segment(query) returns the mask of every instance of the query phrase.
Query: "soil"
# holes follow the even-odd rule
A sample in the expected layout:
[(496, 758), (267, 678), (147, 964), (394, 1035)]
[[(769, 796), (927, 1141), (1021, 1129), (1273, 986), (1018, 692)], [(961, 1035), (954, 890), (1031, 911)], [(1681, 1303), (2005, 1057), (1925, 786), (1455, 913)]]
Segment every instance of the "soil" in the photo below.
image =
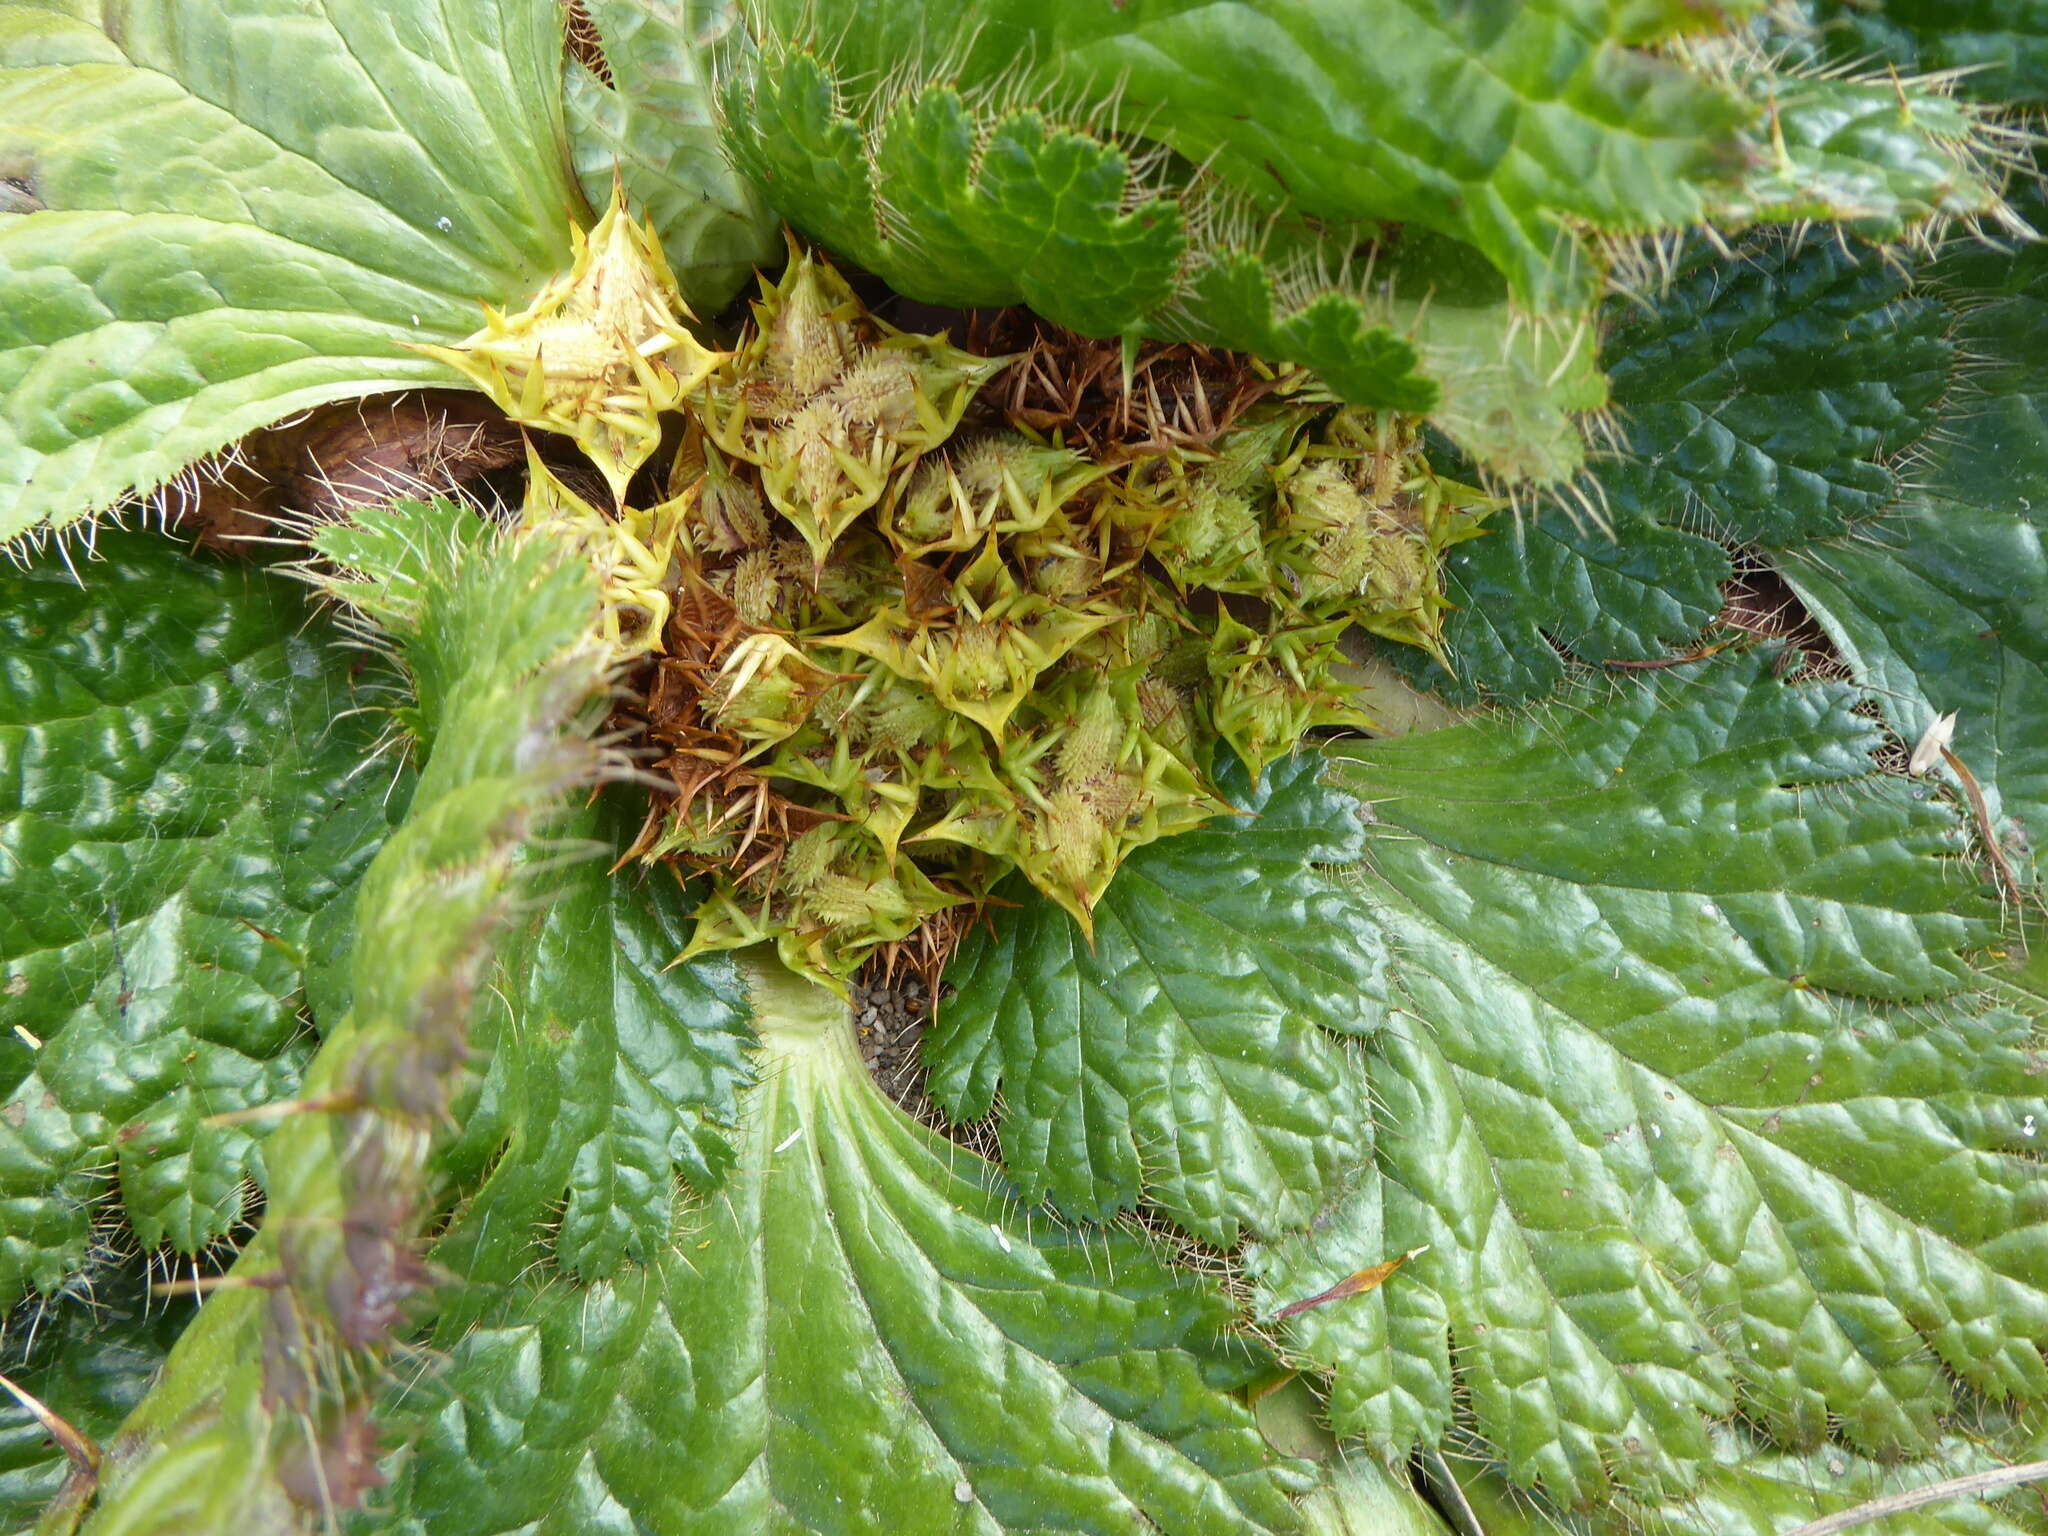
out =
[(891, 978), (878, 961), (870, 964), (852, 986), (854, 1023), (861, 1054), (877, 1084), (907, 1115), (971, 1153), (993, 1160), (997, 1150), (994, 1117), (963, 1123), (953, 1122), (929, 1097), (921, 1052), (923, 1040), (937, 1013), (931, 989), (924, 976), (900, 967)]
[(862, 1057), (878, 1084), (905, 1110), (922, 1119), (928, 1105), (920, 1052), (921, 1042), (934, 1014), (928, 983), (919, 975), (900, 972), (891, 980), (876, 966), (870, 966), (852, 988), (855, 1026)]

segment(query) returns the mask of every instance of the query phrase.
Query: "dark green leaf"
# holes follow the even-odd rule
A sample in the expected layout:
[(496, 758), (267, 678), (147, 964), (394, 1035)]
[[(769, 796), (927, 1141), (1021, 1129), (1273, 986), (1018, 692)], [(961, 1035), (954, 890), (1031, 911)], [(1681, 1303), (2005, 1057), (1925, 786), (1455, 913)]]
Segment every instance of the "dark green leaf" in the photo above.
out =
[(1927, 434), (1953, 371), (1952, 317), (1937, 299), (1909, 294), (1908, 272), (1870, 248), (1816, 235), (1799, 242), (1771, 235), (1742, 243), (1733, 259), (1716, 260), (1704, 244), (1695, 246), (1655, 304), (1614, 303), (1604, 355), (1624, 436), (1619, 460), (1599, 473), (1608, 502), (1617, 512), (1782, 547), (1826, 536), (1884, 509), (1895, 497), (1898, 476), (1885, 464)]
[[(608, 874), (603, 861), (585, 861), (561, 877), (543, 917), (502, 957), (503, 976), (475, 1030), (492, 1058), (480, 1105), (463, 1130), (478, 1159), (493, 1159), (489, 1177), (439, 1248), (438, 1261), (470, 1276), (512, 1278), (543, 1250), (545, 1226), (554, 1224), (554, 1256), (562, 1268), (591, 1279), (611, 1277), (624, 1262), (650, 1265), (667, 1249), (675, 1219), (674, 1184), (679, 1175), (702, 1193), (719, 1186), (734, 1158), (726, 1132), (737, 1116), (737, 1092), (750, 1075), (744, 1005), (727, 965), (715, 960), (669, 969), (688, 939), (691, 904), (663, 870), (647, 878)], [(619, 832), (617, 817), (584, 815), (567, 829), (571, 835)]]
[(1864, 67), (1881, 60), (1906, 73), (1960, 70), (1959, 86), (1966, 94), (1988, 103), (2020, 106), (2048, 104), (2048, 8), (2038, 0), (1805, 0), (1804, 11), (1821, 30), (1819, 40), (1833, 60)]
[(1583, 453), (1573, 415), (1601, 405), (1605, 392), (1583, 338), (1570, 324), (1525, 325), (1502, 280), (1471, 247), (1416, 231), (1374, 257), (1370, 278), (1350, 260), (1370, 231), (1276, 222), (1190, 167), (1167, 165), (1087, 111), (1064, 115), (1045, 104), (1011, 108), (945, 85), (899, 92), (852, 83), (814, 52), (773, 39), (763, 54), (726, 81), (720, 102), (731, 152), (795, 227), (921, 301), (973, 307), (1022, 303), (1083, 334), (1192, 340), (1310, 367), (1341, 399), (1429, 414), (1481, 462), (1504, 477), (1567, 480)]
[(362, 771), (377, 730), (330, 628), (310, 615), (297, 587), (243, 565), (195, 561), (161, 538), (109, 534), (77, 575), (55, 559), (0, 574), (0, 874), (7, 890), (0, 944), (0, 1305), (62, 1285), (85, 1264), (94, 1226), (115, 1194), (141, 1245), (194, 1253), (233, 1227), (261, 1170), (261, 1125), (205, 1126), (206, 1117), (292, 1097), (308, 1053), (298, 1012), (306, 951), (315, 922), (345, 934), (354, 885), (407, 795), (396, 765)]
[[(324, 555), (354, 570), (326, 584), (383, 624), (412, 677), (446, 693), (421, 699), (417, 714), (438, 724), (406, 816), (365, 871), (358, 900), (350, 1014), (327, 1033), (305, 1074), (302, 1104), (265, 1143), (269, 1180), (264, 1225), (178, 1342), (158, 1382), (124, 1426), (84, 1530), (170, 1536), (231, 1528), (282, 1533), (327, 1527), (371, 1485), (368, 1413), (409, 1313), (430, 1291), (424, 1232), (439, 1213), (432, 1179), (435, 1142), (446, 1137), (466, 1055), (468, 1018), (497, 943), (536, 893), (532, 855), (573, 791), (590, 787), (604, 763), (591, 738), (602, 719), (609, 656), (590, 638), (599, 598), (586, 564), (543, 537), (517, 538), (444, 501), (359, 512), (353, 536), (329, 529), (314, 540)], [(408, 653), (430, 636), (433, 665)]]
[[(1957, 343), (1972, 364), (1944, 409), (1941, 437), (1931, 445), (1914, 494), (1898, 511), (1860, 536), (1783, 556), (1780, 567), (1907, 742), (1915, 741), (1940, 714), (1958, 713), (1953, 748), (1980, 786), (2007, 861), (2024, 877), (2048, 839), (2048, 363), (2048, 247), (2028, 246), (2013, 255), (1963, 244), (1943, 257), (1932, 277), (1958, 315)], [(2034, 185), (2018, 206), (2033, 222), (2048, 217), (2048, 197)]]
[(1714, 539), (1791, 547), (1876, 519), (1898, 495), (1901, 456), (1934, 450), (1926, 441), (1959, 370), (1952, 308), (1929, 294), (1911, 292), (1910, 271), (1896, 258), (1828, 236), (1793, 240), (1771, 233), (1741, 243), (1733, 256), (1716, 259), (1704, 241), (1689, 248), (1671, 282), (1654, 300), (1616, 299), (1607, 306), (1603, 362), (1610, 368), (1620, 445), (1595, 471), (1605, 527), (1577, 508), (1548, 504), (1451, 553), (1446, 591), (1459, 606), (1445, 627), (1455, 678), (1418, 651), (1399, 657), (1405, 672), (1457, 701), (1542, 697), (1564, 680), (1570, 662), (1649, 661), (1683, 648), (1720, 612), (1731, 563)]
[[(104, 1278), (91, 1295), (51, 1305), (47, 1316), (35, 1302), (21, 1308), (13, 1320), (16, 1331), (0, 1354), (0, 1371), (94, 1443), (104, 1445), (143, 1395), (193, 1309), (190, 1300), (150, 1299), (138, 1268), (132, 1266)], [(69, 1465), (64, 1453), (32, 1415), (10, 1396), (0, 1391), (0, 1533), (25, 1533), (65, 1480)]]
[(1366, 1036), (1381, 1023), (1385, 956), (1350, 891), (1312, 865), (1354, 858), (1360, 833), (1351, 804), (1320, 783), (1321, 760), (1309, 753), (1272, 767), (1261, 790), (1247, 794), (1241, 773), (1233, 780), (1250, 815), (1144, 848), (1127, 862), (1094, 912), (1094, 946), (1060, 908), (1031, 897), (996, 916), (993, 935), (972, 938), (948, 974), (957, 989), (925, 1043), (933, 1095), (956, 1120), (980, 1117), (1002, 1096), (1001, 1136), (1008, 1173), (1032, 1202), (1047, 1197), (1069, 1214), (1100, 1218), (1147, 1200), (1204, 1239), (1228, 1246), (1245, 1226), (1262, 1231), (1306, 1219), (1366, 1147), (1365, 1089), (1352, 1053), (1336, 1035)]
[(1455, 547), (1445, 565), (1445, 594), (1458, 606), (1445, 625), (1446, 645), (1457, 670), (1454, 676), (1414, 647), (1394, 647), (1402, 671), (1459, 703), (1484, 698), (1515, 702), (1541, 697), (1557, 688), (1574, 659), (1592, 662), (1656, 659), (1698, 632), (1722, 608), (1720, 585), (1733, 571), (1727, 551), (1705, 537), (1621, 511), (1603, 529), (1575, 509), (1547, 503), (1518, 519), (1502, 514), (1485, 537)]

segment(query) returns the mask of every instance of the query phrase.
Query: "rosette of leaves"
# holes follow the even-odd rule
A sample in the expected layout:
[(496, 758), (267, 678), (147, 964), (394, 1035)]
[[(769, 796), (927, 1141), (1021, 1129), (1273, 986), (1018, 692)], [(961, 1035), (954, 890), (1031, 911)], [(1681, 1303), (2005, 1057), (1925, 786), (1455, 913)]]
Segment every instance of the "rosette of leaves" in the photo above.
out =
[[(1473, 625), (1568, 686), (1555, 701), (1384, 740), (1310, 749), (1207, 781), (1238, 810), (1132, 850), (1091, 911), (1094, 935), (1020, 878), (960, 958), (926, 1058), (941, 1110), (987, 1118), (950, 1141), (887, 1102), (861, 1058), (852, 1010), (758, 952), (663, 967), (688, 942), (694, 902), (667, 874), (566, 855), (625, 850), (640, 805), (586, 797), (609, 656), (691, 701), (719, 695), (674, 626), (729, 621), (680, 577), (684, 517), (764, 522), (838, 636), (866, 618), (829, 610), (836, 576), (942, 567), (947, 604), (988, 541), (1038, 538), (1071, 503), (1140, 538), (1161, 605), (1215, 602), (1253, 634), (1132, 681), (1162, 745), (1217, 725), (1189, 705), (1262, 636), (1238, 605), (1256, 595), (1311, 648), (1323, 523), (1255, 478), (1264, 541), (1199, 488), (1229, 457), (1305, 472), (1330, 448), (1363, 498), (1404, 423), (1328, 415), (1285, 393), (1179, 454), (1069, 462), (1009, 457), (1017, 495), (970, 452), (994, 387), (817, 561), (747, 462), (684, 438), (682, 485), (652, 455), (625, 498), (562, 452), (509, 538), (467, 508), (360, 512), (333, 543), (357, 617), (400, 665), (395, 695), (263, 574), (109, 534), (102, 563), (1, 570), (0, 869), (7, 948), (0, 1235), (36, 1214), (41, 1297), (7, 1318), (0, 1368), (73, 1433), (0, 1408), (0, 1526), (137, 1533), (1060, 1530), (1782, 1536), (1815, 1519), (1919, 1536), (2035, 1536), (2043, 1436), (2042, 991), (2032, 864), (2043, 826), (2043, 270), (2038, 251), (1955, 245), (1927, 263), (1819, 242), (1695, 253), (1622, 343), (1633, 395), (1616, 476), (1641, 519), (1538, 560), (1506, 591), (1467, 585), (1437, 641), (1465, 669)], [(2033, 101), (2024, 10), (1854, 7), (1937, 64), (2008, 39), (1993, 79)], [(1515, 15), (1636, 38), (1697, 6), (1436, 7), (1475, 33)], [(379, 702), (420, 783), (387, 801), (349, 721), (319, 722)], [(1805, 602), (1762, 641), (1713, 558), (1756, 587), (1774, 569)], [(815, 637), (779, 627), (742, 659), (805, 690), (837, 682), (786, 663)], [(213, 1237), (204, 1303), (145, 1283)], [(1931, 721), (1960, 709), (1946, 755), (1902, 773)], [(355, 93), (323, 146), (358, 146), (375, 93)], [(1658, 664), (1649, 676), (1591, 670), (1602, 637)], [(144, 1262), (111, 1215), (162, 1223), (167, 1249)], [(80, 6), (0, 9), (61, 41)], [(622, 109), (656, 72), (586, 68)], [(412, 60), (432, 53), (414, 8), (383, 8)], [(1450, 552), (1461, 563), (1546, 546), (1495, 535)], [(935, 704), (909, 692), (891, 727), (914, 733)], [(1004, 720), (1004, 751), (1034, 727), (1028, 700)], [(347, 0), (321, 9), (372, 53)], [(1137, 624), (1134, 657), (1183, 643)]]

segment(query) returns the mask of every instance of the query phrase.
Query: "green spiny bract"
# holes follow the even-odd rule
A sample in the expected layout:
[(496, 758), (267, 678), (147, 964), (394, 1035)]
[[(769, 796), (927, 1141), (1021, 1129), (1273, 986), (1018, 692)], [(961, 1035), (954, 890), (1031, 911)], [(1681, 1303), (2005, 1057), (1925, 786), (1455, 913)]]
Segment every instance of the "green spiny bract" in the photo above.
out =
[(634, 851), (707, 880), (688, 953), (774, 940), (787, 965), (837, 986), (879, 949), (934, 961), (1012, 868), (1090, 929), (1092, 909), (1132, 850), (1228, 811), (1207, 774), (1223, 743), (1258, 772), (1317, 725), (1364, 723), (1333, 676), (1341, 634), (1353, 627), (1433, 648), (1440, 628), (1442, 550), (1473, 533), (1492, 503), (1431, 473), (1408, 421), (1328, 405), (1301, 372), (1284, 373), (1209, 446), (1089, 453), (1009, 419), (982, 391), (1013, 359), (981, 356), (879, 322), (831, 267), (800, 251), (756, 307), (749, 336), (682, 406), (678, 446), (654, 505), (599, 512), (536, 462), (524, 522), (581, 545), (603, 579), (602, 637), (637, 666), (637, 718), (668, 782)]

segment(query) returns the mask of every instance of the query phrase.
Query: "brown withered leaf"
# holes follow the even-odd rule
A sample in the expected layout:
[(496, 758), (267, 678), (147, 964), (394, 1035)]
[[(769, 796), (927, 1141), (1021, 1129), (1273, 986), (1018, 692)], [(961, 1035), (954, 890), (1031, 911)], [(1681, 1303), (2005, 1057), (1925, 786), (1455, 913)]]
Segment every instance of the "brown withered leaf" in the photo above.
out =
[(454, 491), (483, 474), (515, 462), (523, 453), (519, 431), (487, 402), (465, 391), (414, 392), (335, 404), (257, 432), (190, 469), (155, 494), (155, 504), (167, 529), (211, 549), (244, 552), (278, 536), (280, 528), (335, 519), (351, 508), (407, 496), (429, 497)]
[(519, 431), (483, 399), (464, 391), (433, 391), (346, 403), (313, 413), (297, 431), (290, 495), (294, 510), (314, 518), (334, 517), (352, 507), (404, 495), (428, 497), (450, 491), (486, 472), (512, 464), (524, 455)]

